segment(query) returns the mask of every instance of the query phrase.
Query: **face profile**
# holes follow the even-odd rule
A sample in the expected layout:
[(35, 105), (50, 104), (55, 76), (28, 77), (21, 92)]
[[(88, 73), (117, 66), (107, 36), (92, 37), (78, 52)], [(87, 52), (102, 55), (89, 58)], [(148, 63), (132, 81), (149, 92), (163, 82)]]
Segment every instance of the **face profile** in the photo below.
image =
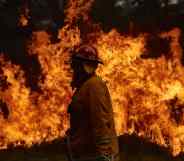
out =
[(71, 86), (73, 87), (71, 88), (79, 87), (83, 82), (86, 79), (92, 75), (94, 75), (99, 63), (103, 64), (101, 63), (103, 62), (99, 59), (97, 50), (95, 48), (88, 45), (83, 45), (76, 49), (76, 50), (73, 54), (71, 58), (70, 66), (73, 72)]

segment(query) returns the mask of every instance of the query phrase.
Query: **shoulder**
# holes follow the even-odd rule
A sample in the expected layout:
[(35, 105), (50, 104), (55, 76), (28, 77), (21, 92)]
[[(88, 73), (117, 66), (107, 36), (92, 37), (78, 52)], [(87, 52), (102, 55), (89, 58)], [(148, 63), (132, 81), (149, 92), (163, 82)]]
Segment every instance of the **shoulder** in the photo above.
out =
[(107, 85), (105, 83), (100, 76), (94, 75), (96, 76), (92, 76), (89, 80), (87, 80), (85, 85), (90, 86), (95, 86), (93, 87), (98, 86), (102, 86)]
[(106, 84), (102, 79), (101, 77), (94, 75), (96, 76), (91, 77), (90, 79), (85, 82), (84, 86), (87, 90), (88, 88), (88, 92), (101, 93), (107, 92), (108, 90)]

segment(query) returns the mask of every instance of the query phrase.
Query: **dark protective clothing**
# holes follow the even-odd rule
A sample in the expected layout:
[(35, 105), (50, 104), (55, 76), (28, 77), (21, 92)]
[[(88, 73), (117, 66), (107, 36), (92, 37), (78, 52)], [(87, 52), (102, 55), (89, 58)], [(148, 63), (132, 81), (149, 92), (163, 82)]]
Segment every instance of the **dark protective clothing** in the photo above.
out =
[[(110, 95), (107, 87), (100, 77), (93, 75), (84, 82), (79, 89), (77, 89), (73, 96), (72, 101), (69, 107), (68, 111), (70, 115), (70, 119), (71, 127), (69, 131), (69, 135), (70, 137), (72, 154), (74, 158), (83, 158), (91, 156), (108, 155), (118, 155), (119, 151), (118, 143), (116, 134), (115, 129), (113, 117), (113, 112)], [(117, 160), (118, 156), (115, 160)]]

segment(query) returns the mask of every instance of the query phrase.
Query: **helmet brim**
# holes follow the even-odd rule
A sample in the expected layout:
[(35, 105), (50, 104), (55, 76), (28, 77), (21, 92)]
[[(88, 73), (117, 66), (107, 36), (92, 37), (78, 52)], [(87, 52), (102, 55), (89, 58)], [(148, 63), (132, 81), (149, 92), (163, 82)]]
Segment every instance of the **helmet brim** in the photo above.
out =
[(100, 59), (94, 59), (96, 60), (85, 58), (86, 57), (81, 57), (74, 55), (73, 54), (72, 59), (76, 59), (81, 61), (92, 62), (104, 65), (103, 61)]

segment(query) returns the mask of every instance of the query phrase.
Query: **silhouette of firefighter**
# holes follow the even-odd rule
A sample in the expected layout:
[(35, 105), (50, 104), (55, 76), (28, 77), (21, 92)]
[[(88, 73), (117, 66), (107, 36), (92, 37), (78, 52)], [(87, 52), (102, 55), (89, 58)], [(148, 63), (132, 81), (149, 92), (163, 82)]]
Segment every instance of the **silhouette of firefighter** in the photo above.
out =
[(95, 74), (98, 64), (103, 64), (101, 60), (98, 57), (97, 51), (94, 47), (87, 45), (82, 45), (74, 52), (71, 61), (71, 67), (73, 70), (73, 79), (71, 83), (72, 88), (75, 88), (75, 92), (72, 99), (70, 106), (69, 104), (68, 112), (70, 115), (70, 120), (71, 126), (68, 132), (68, 138), (67, 136), (68, 144), (68, 152), (70, 159), (74, 161), (78, 160), (91, 161), (99, 160), (100, 161), (115, 161), (119, 160), (119, 149), (118, 144), (113, 117), (113, 111), (111, 102), (111, 98), (107, 87), (104, 81), (100, 77)]

